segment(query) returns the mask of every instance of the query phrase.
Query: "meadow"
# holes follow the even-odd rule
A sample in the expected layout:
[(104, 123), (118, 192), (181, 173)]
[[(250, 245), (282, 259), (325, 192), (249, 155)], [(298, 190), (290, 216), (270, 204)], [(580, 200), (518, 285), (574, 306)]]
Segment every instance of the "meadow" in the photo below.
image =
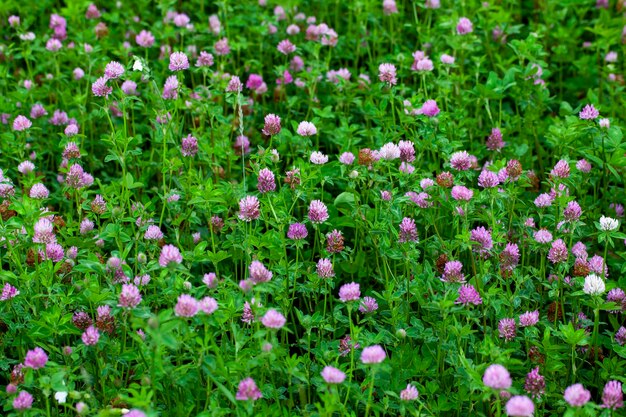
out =
[(59, 417), (359, 416), (602, 417), (625, 416), (622, 384), (626, 382), (626, 231), (624, 227), (626, 164), (624, 75), (626, 71), (626, 1), (596, 0), (397, 0), (85, 1), (26, 0), (0, 3), (0, 375), (2, 416)]

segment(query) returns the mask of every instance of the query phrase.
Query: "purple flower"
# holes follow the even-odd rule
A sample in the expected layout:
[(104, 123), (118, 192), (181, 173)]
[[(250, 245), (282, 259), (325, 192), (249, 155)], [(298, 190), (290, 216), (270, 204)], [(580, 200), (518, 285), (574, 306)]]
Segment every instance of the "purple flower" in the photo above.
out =
[(92, 85), (92, 92), (95, 96), (102, 97), (108, 97), (108, 96), (112, 91), (112, 87), (108, 86), (107, 83), (107, 78), (105, 77), (99, 77)]
[(331, 366), (327, 366), (322, 370), (321, 375), (325, 382), (329, 384), (338, 384), (343, 383), (346, 377), (345, 373), (338, 369)]
[(313, 200), (309, 206), (308, 219), (313, 223), (324, 223), (329, 217), (326, 205), (322, 201), (318, 200)]
[(536, 242), (543, 244), (550, 243), (552, 240), (552, 235), (548, 230), (544, 229), (537, 230), (539, 231), (534, 232), (534, 238)]
[(476, 289), (472, 285), (468, 284), (465, 284), (459, 287), (457, 300), (454, 302), (457, 304), (462, 304), (465, 306), (470, 305), (468, 304), (478, 305), (482, 304), (482, 299)]
[(158, 226), (154, 225), (149, 225), (144, 235), (144, 239), (149, 240), (159, 240), (163, 238), (164, 236), (162, 232)]
[(20, 292), (14, 287), (10, 284), (6, 283), (3, 288), (0, 297), (0, 301), (5, 301), (14, 297), (20, 294)]
[(330, 253), (340, 253), (344, 248), (344, 239), (341, 231), (335, 229), (331, 232), (326, 235), (327, 243), (326, 250)]
[(192, 317), (196, 315), (199, 308), (199, 304), (197, 300), (193, 297), (187, 294), (183, 294), (178, 297), (176, 305), (174, 309), (176, 316), (181, 317)]
[(416, 242), (418, 239), (418, 234), (414, 220), (405, 216), (399, 226), (399, 243), (412, 242)]
[(250, 263), (249, 269), (250, 277), (254, 284), (257, 284), (270, 281), (273, 275), (273, 273), (266, 268), (260, 261), (255, 260)]
[(64, 255), (64, 250), (62, 246), (57, 243), (50, 243), (46, 245), (46, 259), (50, 259), (54, 262), (59, 262), (63, 259)]
[(487, 140), (486, 145), (487, 149), (494, 151), (500, 151), (505, 145), (502, 139), (502, 134), (499, 128), (492, 128), (491, 133)]
[(44, 368), (48, 360), (48, 357), (44, 350), (40, 347), (36, 347), (36, 348), (27, 352), (24, 362), (24, 366), (34, 369), (39, 369)]
[(230, 79), (226, 89), (226, 92), (241, 92), (243, 87), (239, 77), (237, 76), (232, 76)]
[(519, 317), (520, 325), (523, 327), (534, 326), (532, 325), (538, 324), (537, 323), (539, 319), (539, 312), (540, 311), (536, 310), (531, 312), (526, 312)]
[(246, 196), (239, 201), (240, 212), (238, 216), (241, 220), (248, 222), (255, 220), (260, 216), (259, 201), (255, 196)]
[(131, 284), (123, 284), (121, 292), (119, 298), (119, 306), (126, 308), (133, 308), (137, 306), (141, 302), (142, 298), (139, 289), (135, 285)]
[(284, 55), (288, 55), (296, 51), (296, 46), (291, 42), (287, 39), (283, 39), (285, 40), (280, 41), (278, 45), (277, 46), (278, 51)]
[(404, 401), (412, 401), (417, 399), (419, 394), (417, 389), (412, 385), (411, 384), (407, 384), (406, 388), (400, 392), (400, 399)]
[(306, 121), (302, 121), (298, 126), (297, 129), (297, 133), (301, 136), (311, 136), (316, 134), (318, 132), (314, 124)]
[(512, 381), (510, 375), (508, 371), (504, 366), (497, 364), (491, 364), (485, 371), (483, 378), (483, 383), (488, 387), (497, 390), (505, 390), (511, 387)]
[(534, 201), (535, 206), (541, 208), (547, 207), (551, 206), (553, 198), (549, 195), (550, 194), (544, 193), (538, 196)]
[(269, 309), (261, 319), (261, 323), (266, 327), (275, 329), (279, 329), (283, 327), (286, 322), (286, 318), (280, 313), (273, 309)]
[(372, 345), (374, 346), (365, 347), (361, 353), (361, 362), (365, 364), (372, 364), (381, 363), (386, 358), (386, 354), (383, 348), (379, 345)]
[(378, 309), (378, 305), (375, 299), (371, 297), (367, 296), (363, 298), (359, 307), (359, 311), (364, 314), (371, 313), (377, 310)]
[(429, 117), (433, 117), (439, 114), (440, 110), (437, 105), (436, 101), (431, 99), (424, 102), (422, 106), (419, 110), (418, 113)]
[(444, 270), (441, 280), (445, 282), (450, 282), (465, 283), (465, 277), (462, 272), (463, 264), (459, 261), (449, 261), (445, 263)]
[(500, 180), (497, 174), (486, 169), (481, 172), (478, 178), (478, 185), (483, 188), (494, 188), (498, 186), (500, 182)]
[(588, 173), (591, 171), (592, 167), (590, 163), (586, 160), (584, 159), (582, 159), (576, 162), (576, 168), (580, 171), (584, 173)]
[(552, 245), (549, 251), (547, 256), (548, 260), (554, 264), (566, 261), (568, 257), (568, 250), (565, 243), (562, 239), (558, 239), (552, 243)]
[(317, 275), (321, 278), (330, 278), (335, 276), (335, 274), (331, 260), (326, 258), (322, 258), (317, 262), (316, 271)]
[(507, 342), (511, 340), (515, 337), (516, 333), (516, 324), (514, 319), (510, 318), (504, 318), (499, 321), (498, 327), (499, 337), (504, 338)]
[(106, 66), (104, 72), (105, 78), (110, 80), (111, 79), (116, 79), (120, 77), (125, 71), (123, 66), (118, 62), (114, 61), (110, 61)]
[(473, 249), (483, 256), (487, 256), (489, 251), (492, 249), (493, 245), (491, 234), (488, 230), (481, 226), (474, 229), (470, 232), (470, 239), (472, 242), (476, 242), (480, 245), (475, 245)]
[(216, 288), (217, 286), (217, 277), (215, 273), (211, 272), (212, 273), (204, 274), (203, 279), (203, 283), (209, 288)]
[(204, 313), (208, 315), (212, 314), (214, 312), (218, 309), (218, 304), (216, 300), (213, 298), (208, 296), (201, 299), (198, 303), (199, 309)]
[(518, 245), (513, 243), (507, 243), (505, 249), (501, 252), (500, 257), (500, 266), (503, 271), (511, 271), (518, 265), (520, 255)]
[(469, 189), (464, 186), (458, 186), (458, 185), (452, 187), (451, 194), (452, 198), (458, 201), (470, 201), (473, 196), (473, 190)]
[(570, 201), (572, 202), (569, 202), (564, 210), (563, 214), (566, 220), (571, 221), (569, 222), (577, 221), (580, 217), (582, 213), (582, 210), (579, 204), (575, 201)]
[(579, 118), (583, 120), (591, 120), (595, 119), (600, 116), (599, 115), (599, 111), (591, 104), (587, 104), (579, 114)]
[(465, 17), (461, 17), (458, 22), (456, 28), (456, 33), (460, 35), (464, 35), (472, 32), (473, 31), (473, 27), (472, 23), (469, 19)]
[(452, 154), (450, 158), (450, 163), (451, 167), (459, 171), (463, 171), (467, 170), (471, 168), (472, 164), (471, 158), (468, 152), (464, 151), (460, 151)]
[(238, 390), (236, 394), (236, 400), (242, 401), (253, 400), (253, 401), (262, 398), (262, 395), (255, 382), (252, 378), (248, 377), (241, 381), (238, 386)]
[(271, 170), (264, 168), (259, 171), (257, 186), (258, 191), (261, 193), (266, 193), (271, 191), (275, 191), (276, 187), (275, 177)]
[(17, 410), (24, 410), (32, 408), (33, 399), (32, 395), (25, 391), (21, 391), (14, 399), (12, 403), (13, 408)]
[(540, 398), (543, 393), (545, 393), (545, 378), (539, 374), (539, 367), (537, 367), (527, 374), (525, 382), (524, 388), (531, 396), (531, 397), (536, 399)]
[(615, 341), (621, 346), (623, 346), (626, 342), (626, 327), (621, 326), (615, 335)]
[(396, 74), (396, 67), (392, 64), (388, 63), (384, 63), (379, 65), (379, 78), (381, 82), (385, 82), (391, 85), (396, 85), (397, 81)]
[(555, 177), (562, 178), (568, 178), (570, 175), (570, 168), (568, 162), (564, 160), (559, 160), (555, 166), (551, 171), (550, 174)]
[(567, 387), (564, 393), (564, 398), (567, 403), (571, 406), (576, 407), (581, 407), (591, 400), (591, 395), (589, 391), (585, 389), (583, 385), (579, 383)]
[(193, 157), (197, 154), (198, 150), (198, 139), (190, 134), (188, 136), (182, 139), (181, 148), (181, 152), (184, 157)]
[(201, 51), (196, 61), (195, 66), (198, 67), (209, 67), (213, 65), (214, 63), (214, 58), (212, 54), (208, 53), (205, 51)]
[(358, 283), (351, 283), (342, 285), (339, 291), (339, 297), (342, 302), (345, 302), (357, 300), (360, 298), (360, 287)]
[(308, 232), (305, 225), (302, 223), (292, 223), (294, 224), (290, 224), (287, 234), (287, 238), (294, 240), (299, 240), (304, 239), (308, 236)]
[(532, 417), (534, 410), (534, 405), (531, 399), (526, 396), (521, 396), (513, 396), (507, 403), (505, 407), (507, 415), (511, 417)]
[(30, 197), (34, 199), (43, 199), (48, 198), (49, 194), (49, 190), (44, 185), (40, 183), (35, 183), (31, 188), (29, 194)]
[(13, 130), (18, 131), (23, 131), (28, 129), (32, 126), (32, 122), (29, 119), (22, 115), (19, 115), (14, 119), (13, 124)]
[(98, 329), (93, 326), (89, 326), (84, 332), (81, 337), (82, 340), (84, 344), (88, 346), (92, 346), (96, 345), (99, 339), (100, 335)]
[(159, 259), (160, 266), (164, 268), (168, 266), (169, 264), (174, 263), (180, 264), (184, 260), (179, 250), (176, 246), (168, 244), (168, 245), (163, 246)]
[(269, 114), (265, 116), (264, 123), (264, 127), (262, 131), (263, 134), (269, 136), (277, 135), (281, 130), (281, 121), (280, 117), (274, 114)]
[(43, 243), (47, 244), (56, 242), (56, 238), (53, 231), (54, 227), (50, 220), (46, 218), (40, 218), (34, 226), (34, 232), (33, 243)]
[(612, 409), (623, 408), (623, 398), (622, 385), (620, 381), (612, 380), (607, 382), (603, 390), (602, 399), (603, 404), (602, 407)]
[(135, 40), (138, 45), (145, 48), (151, 47), (154, 43), (155, 39), (151, 32), (144, 30), (143, 30), (138, 34), (136, 35)]
[(168, 67), (170, 71), (178, 71), (185, 70), (189, 68), (189, 63), (187, 55), (183, 52), (175, 52), (170, 55), (169, 67)]

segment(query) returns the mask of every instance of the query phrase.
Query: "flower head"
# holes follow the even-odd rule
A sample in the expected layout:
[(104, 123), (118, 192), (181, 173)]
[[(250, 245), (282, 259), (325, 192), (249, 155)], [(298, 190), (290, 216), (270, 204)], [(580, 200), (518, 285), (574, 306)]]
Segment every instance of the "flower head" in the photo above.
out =
[(567, 403), (571, 406), (576, 407), (581, 407), (591, 400), (591, 395), (589, 391), (585, 389), (583, 385), (579, 383), (567, 387), (564, 393), (564, 398)]
[(383, 348), (379, 345), (372, 345), (374, 346), (365, 347), (361, 353), (361, 359), (362, 363), (367, 364), (372, 364), (381, 363), (386, 358), (386, 354)]
[(499, 337), (505, 339), (505, 341), (510, 341), (515, 337), (516, 333), (516, 324), (514, 319), (510, 318), (504, 318), (499, 321), (498, 327)]
[(306, 121), (302, 121), (298, 126), (297, 129), (297, 133), (302, 136), (311, 136), (316, 134), (317, 130), (314, 124)]
[(27, 352), (24, 362), (24, 366), (34, 369), (39, 369), (44, 367), (48, 361), (48, 357), (44, 350), (40, 347), (36, 347), (36, 348)]
[(360, 298), (360, 287), (358, 283), (353, 282), (351, 283), (342, 285), (339, 291), (339, 297), (342, 302), (345, 302), (357, 300)]
[(454, 302), (457, 304), (462, 304), (465, 306), (472, 304), (474, 305), (478, 305), (482, 304), (482, 299), (477, 291), (471, 284), (466, 284), (459, 287), (457, 300)]
[(510, 375), (508, 371), (504, 366), (497, 364), (491, 364), (485, 371), (483, 378), (483, 382), (487, 387), (498, 390), (505, 390), (511, 387), (512, 381)]
[(600, 116), (599, 115), (599, 111), (591, 104), (587, 104), (579, 114), (579, 118), (583, 120), (591, 120), (595, 119)]
[(238, 390), (236, 394), (236, 400), (242, 401), (253, 400), (253, 401), (262, 398), (262, 395), (255, 382), (252, 378), (248, 377), (241, 381), (238, 386)]
[(534, 405), (531, 399), (526, 396), (521, 396), (512, 396), (506, 404), (506, 412), (508, 416), (513, 417), (531, 417), (534, 412)]
[(461, 17), (458, 22), (456, 28), (457, 34), (462, 35), (464, 35), (472, 32), (473, 31), (473, 27), (472, 23), (469, 19), (465, 17)]
[(183, 294), (178, 297), (176, 305), (174, 309), (176, 316), (181, 317), (192, 317), (196, 315), (200, 307), (198, 301), (193, 297), (187, 294)]
[(239, 201), (240, 212), (238, 216), (241, 220), (248, 222), (258, 219), (260, 215), (260, 204), (258, 199), (254, 196), (246, 196)]
[(397, 85), (396, 71), (396, 67), (392, 64), (388, 63), (384, 63), (379, 65), (379, 78), (381, 82), (385, 82), (391, 85)]
[(323, 223), (328, 220), (329, 217), (326, 205), (322, 201), (318, 200), (313, 200), (309, 206), (308, 219), (313, 223)]
[(346, 374), (340, 370), (331, 366), (327, 366), (322, 370), (321, 375), (325, 382), (329, 384), (339, 384), (343, 382), (346, 378)]
[(586, 275), (584, 283), (583, 290), (586, 294), (598, 296), (604, 293), (606, 289), (604, 281), (602, 278), (595, 274), (591, 274), (587, 276)]
[(189, 68), (189, 63), (187, 55), (183, 52), (173, 52), (170, 56), (169, 67), (168, 67), (170, 71), (178, 71), (185, 70)]
[(176, 263), (178, 264), (182, 263), (183, 259), (179, 249), (173, 245), (169, 244), (164, 246), (163, 245), (159, 259), (159, 263), (161, 267), (165, 268), (172, 263)]
[(404, 401), (412, 401), (417, 399), (419, 394), (417, 389), (412, 385), (408, 383), (405, 389), (401, 391), (400, 395), (400, 399)]
[(19, 115), (14, 119), (13, 124), (13, 130), (18, 131), (23, 131), (28, 129), (32, 126), (32, 122), (29, 119), (22, 115)]
[(602, 216), (601, 217), (599, 221), (600, 229), (600, 230), (605, 231), (612, 231), (616, 230), (619, 226), (619, 221), (616, 219), (608, 217)]
[(620, 381), (612, 380), (607, 382), (603, 390), (602, 396), (603, 408), (615, 409), (623, 407), (623, 398), (622, 385)]
[(283, 327), (286, 322), (286, 318), (279, 312), (273, 309), (269, 309), (261, 319), (261, 323), (266, 327), (275, 329), (279, 329)]

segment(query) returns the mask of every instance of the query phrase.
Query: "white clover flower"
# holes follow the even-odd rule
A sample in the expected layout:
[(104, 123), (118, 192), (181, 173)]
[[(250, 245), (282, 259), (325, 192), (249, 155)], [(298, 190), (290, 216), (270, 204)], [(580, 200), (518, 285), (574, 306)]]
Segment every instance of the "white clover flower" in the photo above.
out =
[(68, 394), (68, 392), (62, 391), (58, 392), (56, 392), (54, 396), (58, 403), (60, 404), (64, 404), (66, 401)]
[(393, 143), (389, 142), (382, 147), (379, 152), (380, 158), (387, 160), (391, 160), (400, 158), (401, 152), (399, 146)]
[(593, 274), (589, 274), (585, 279), (583, 290), (586, 294), (591, 295), (600, 295), (604, 293), (606, 288), (603, 279), (597, 275)]
[(143, 71), (143, 64), (140, 58), (136, 57), (133, 65), (133, 71)]
[(619, 225), (619, 224), (618, 220), (613, 218), (602, 216), (601, 217), (599, 221), (601, 230), (606, 231), (612, 231), (617, 229)]
[(314, 164), (321, 165), (327, 163), (329, 158), (325, 155), (318, 151), (316, 151), (311, 154), (310, 158), (310, 162)]

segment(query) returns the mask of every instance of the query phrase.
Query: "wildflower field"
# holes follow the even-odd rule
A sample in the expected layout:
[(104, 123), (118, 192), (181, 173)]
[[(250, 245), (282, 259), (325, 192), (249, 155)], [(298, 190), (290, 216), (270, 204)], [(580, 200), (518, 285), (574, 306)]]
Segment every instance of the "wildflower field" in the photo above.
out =
[(0, 375), (2, 416), (195, 417), (224, 416), (363, 416), (602, 417), (625, 416), (623, 385), (626, 381), (626, 230), (624, 226), (626, 163), (624, 74), (626, 67), (626, 2), (619, 0), (403, 0), (77, 1), (26, 0), (0, 3)]

